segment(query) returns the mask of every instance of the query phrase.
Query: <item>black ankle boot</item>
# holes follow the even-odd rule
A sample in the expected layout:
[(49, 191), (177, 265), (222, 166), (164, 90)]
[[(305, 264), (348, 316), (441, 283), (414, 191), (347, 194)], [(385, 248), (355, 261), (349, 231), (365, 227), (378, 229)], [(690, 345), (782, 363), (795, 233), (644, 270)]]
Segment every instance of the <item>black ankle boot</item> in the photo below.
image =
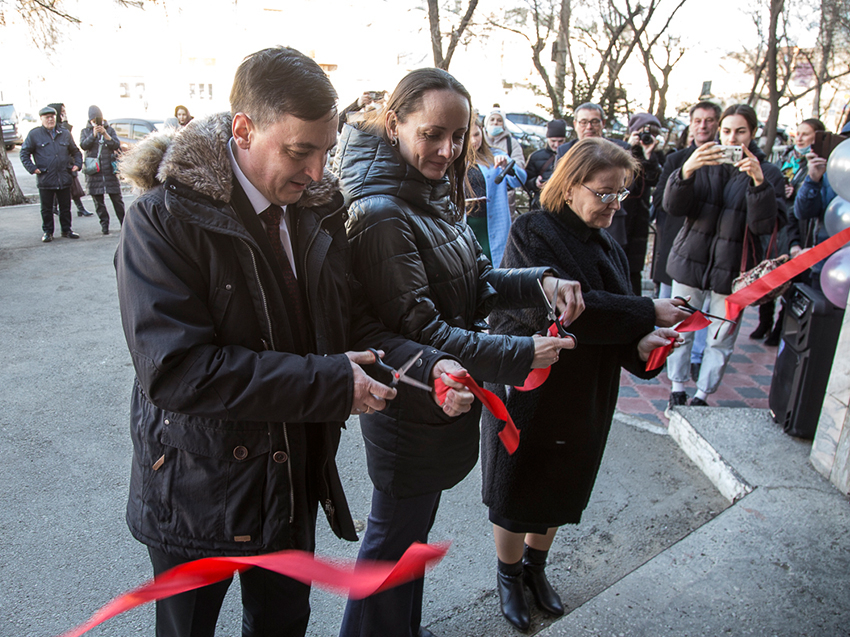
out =
[[(502, 614), (510, 623), (521, 630), (527, 630), (531, 624), (530, 610), (525, 596), (523, 582), (523, 571), (519, 563), (518, 573), (514, 575), (503, 572), (501, 561), (497, 574), (497, 586), (499, 594)], [(509, 568), (515, 565), (503, 565)]]
[(548, 580), (545, 573), (545, 567), (548, 551), (540, 551), (526, 546), (523, 561), (523, 580), (530, 590), (538, 607), (545, 612), (558, 618), (564, 614), (564, 607), (561, 599)]
[(775, 308), (775, 302), (768, 302), (759, 306), (759, 323), (755, 331), (750, 334), (750, 339), (761, 339), (768, 335), (773, 327), (773, 315)]

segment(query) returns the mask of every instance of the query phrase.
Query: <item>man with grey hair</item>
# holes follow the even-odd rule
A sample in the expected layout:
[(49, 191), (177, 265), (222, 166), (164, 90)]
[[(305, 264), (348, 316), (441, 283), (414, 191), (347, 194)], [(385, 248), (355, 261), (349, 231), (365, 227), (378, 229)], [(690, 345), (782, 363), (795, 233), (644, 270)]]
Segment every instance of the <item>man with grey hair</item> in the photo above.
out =
[[(397, 391), (369, 377), (362, 368), (377, 361), (366, 348), (386, 348), (386, 361), (396, 369), (418, 352), (423, 354), (409, 375), (429, 384), (439, 376), (452, 387), (441, 410), (451, 417), (468, 410), (474, 398), (442, 372), (458, 372), (461, 366), (441, 353), (393, 335), (371, 318), (351, 273), (345, 206), (335, 178), (325, 170), (326, 155), (336, 142), (336, 93), (319, 65), (293, 48), (275, 47), (252, 54), (238, 68), (231, 96), (231, 112), (196, 120), (177, 134), (150, 136), (138, 144), (122, 162), (122, 175), (144, 191), (127, 213), (115, 259), (122, 324), (136, 372), (131, 405), (131, 432), (134, 448), (126, 519), (133, 535), (148, 548), (155, 576), (186, 561), (212, 556), (246, 556), (289, 549), (314, 550), (317, 513), (321, 506), (334, 533), (345, 540), (357, 540), (334, 457), (348, 416), (384, 409)], [(310, 586), (256, 566), (240, 573), (243, 637), (299, 637), (307, 632)], [(156, 637), (212, 637), (230, 579), (156, 602)], [(440, 410), (434, 393), (403, 388), (398, 395), (409, 410)]]

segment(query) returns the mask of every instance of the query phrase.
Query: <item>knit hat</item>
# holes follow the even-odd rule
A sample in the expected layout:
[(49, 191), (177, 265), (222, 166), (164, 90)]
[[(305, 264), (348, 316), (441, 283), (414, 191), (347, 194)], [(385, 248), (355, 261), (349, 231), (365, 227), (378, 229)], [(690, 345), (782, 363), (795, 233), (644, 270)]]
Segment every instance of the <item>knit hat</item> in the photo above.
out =
[(91, 105), (88, 110), (88, 120), (90, 121), (94, 120), (98, 118), (103, 118), (101, 109), (95, 105)]
[(547, 138), (551, 138), (566, 137), (566, 122), (562, 119), (555, 119), (547, 123)]
[(487, 117), (485, 121), (489, 120), (490, 116), (494, 115), (495, 114), (499, 115), (504, 121), (504, 115), (500, 107), (494, 105), (494, 107), (490, 112)]
[(57, 115), (57, 111), (53, 107), (49, 106), (46, 106), (39, 111), (39, 116), (50, 115)]
[(655, 125), (660, 131), (661, 125), (659, 121), (655, 116), (648, 113), (637, 113), (630, 118), (628, 125), (628, 130), (630, 134), (643, 128), (648, 125)]

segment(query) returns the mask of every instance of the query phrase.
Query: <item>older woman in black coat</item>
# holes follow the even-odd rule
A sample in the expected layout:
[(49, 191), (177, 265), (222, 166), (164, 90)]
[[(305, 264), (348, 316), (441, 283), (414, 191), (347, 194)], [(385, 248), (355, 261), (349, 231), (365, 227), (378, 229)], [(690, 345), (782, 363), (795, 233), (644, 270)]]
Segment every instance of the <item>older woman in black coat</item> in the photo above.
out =
[(86, 127), (81, 131), (80, 148), (86, 152), (86, 158), (98, 158), (99, 172), (86, 175), (88, 190), (95, 204), (103, 235), (109, 234), (109, 216), (104, 200), (104, 194), (109, 195), (116, 216), (120, 224), (124, 223), (125, 209), (120, 184), (115, 167), (120, 142), (114, 130), (103, 118), (101, 109), (93, 104), (89, 109), (89, 121)]
[[(493, 523), (498, 563), (498, 582), (502, 612), (511, 624), (525, 630), (530, 624), (530, 613), (522, 584), (528, 585), (539, 608), (555, 616), (564, 614), (562, 602), (545, 577), (544, 565), (558, 526), (578, 522), (588, 502), (605, 447), (618, 396), (620, 369), (624, 368), (645, 379), (659, 373), (644, 371), (649, 352), (679, 336), (671, 329), (656, 329), (656, 325), (670, 327), (688, 316), (674, 300), (633, 296), (627, 258), (622, 248), (603, 229), (609, 226), (639, 166), (631, 153), (603, 139), (590, 138), (577, 143), (560, 162), (541, 195), (542, 209), (520, 216), (512, 227), (503, 262), (507, 267), (550, 266), (558, 276), (579, 281), (587, 309), (570, 327), (580, 344), (553, 365), (547, 381), (535, 390), (523, 392), (513, 389), (507, 393), (504, 384), (487, 386), (507, 402), (507, 407), (521, 433), (519, 449), (509, 456), (497, 438), (503, 424), (487, 412), (483, 416), (482, 439), (483, 499)], [(493, 311), (490, 320), (492, 334), (531, 335), (549, 327), (543, 309)]]

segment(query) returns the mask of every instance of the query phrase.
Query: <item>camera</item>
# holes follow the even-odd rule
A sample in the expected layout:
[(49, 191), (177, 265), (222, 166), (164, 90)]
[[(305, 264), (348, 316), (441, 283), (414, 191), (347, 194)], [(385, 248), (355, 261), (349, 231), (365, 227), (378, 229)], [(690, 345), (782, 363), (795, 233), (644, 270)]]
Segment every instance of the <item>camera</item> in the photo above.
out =
[(723, 151), (723, 155), (719, 162), (719, 163), (734, 164), (740, 161), (743, 156), (743, 151), (741, 146), (718, 145), (717, 148)]
[(648, 132), (641, 132), (639, 135), (639, 140), (641, 144), (646, 145), (653, 143), (654, 139), (653, 135)]
[(368, 94), (370, 98), (374, 101), (378, 101), (383, 99), (384, 97), (384, 91), (368, 91), (367, 95)]
[(102, 126), (103, 122), (103, 121), (102, 117), (95, 117), (94, 120), (96, 126)]

